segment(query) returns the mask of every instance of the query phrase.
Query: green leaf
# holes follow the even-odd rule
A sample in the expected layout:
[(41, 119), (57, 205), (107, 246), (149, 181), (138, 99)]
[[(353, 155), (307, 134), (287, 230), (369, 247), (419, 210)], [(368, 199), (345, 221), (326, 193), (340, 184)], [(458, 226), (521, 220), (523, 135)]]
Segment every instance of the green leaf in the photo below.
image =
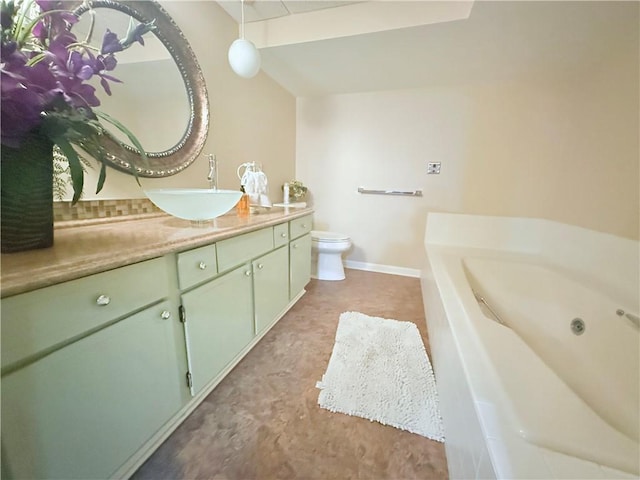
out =
[[(137, 138), (132, 132), (116, 119), (105, 113), (97, 110), (93, 110), (96, 115), (100, 118), (110, 123), (127, 136), (136, 148), (140, 154), (145, 166), (148, 166), (148, 158), (144, 149)], [(132, 165), (131, 169), (134, 176), (139, 186), (141, 186), (139, 179), (137, 170), (136, 165)]]
[(99, 117), (115, 126), (119, 130), (126, 135), (136, 148), (137, 149), (146, 165), (148, 165), (148, 158), (144, 149), (137, 138), (132, 132), (116, 119), (105, 113), (94, 109), (94, 113)]
[(54, 138), (59, 138), (65, 136), (67, 127), (60, 117), (53, 115), (46, 115), (42, 118), (42, 122), (40, 127), (40, 131), (54, 141)]
[(106, 178), (106, 163), (102, 162), (101, 163), (101, 167), (99, 175), (99, 177), (97, 185), (96, 194), (98, 194), (102, 189), (104, 185)]
[(100, 145), (96, 136), (93, 136), (71, 141), (76, 145), (82, 149), (90, 155), (95, 159), (104, 162), (106, 155), (105, 149)]
[[(22, 35), (17, 37), (17, 42), (21, 45), (25, 43), (30, 35), (31, 35), (34, 28), (38, 22), (48, 16), (60, 13), (68, 13), (69, 10), (57, 9), (42, 12), (37, 16), (29, 23), (27, 27), (22, 30)], [(19, 27), (22, 28), (22, 23)]]
[(23, 24), (27, 19), (26, 17), (33, 3), (33, 0), (32, 0), (18, 7), (19, 8), (18, 13), (14, 22), (12, 34), (13, 38), (17, 41), (20, 39), (23, 28)]
[(61, 148), (69, 163), (71, 177), (74, 193), (72, 204), (74, 204), (79, 200), (83, 190), (84, 177), (84, 173), (80, 159), (70, 143), (63, 136), (59, 136), (51, 139)]
[(26, 64), (26, 66), (32, 66), (41, 61), (46, 57), (45, 53), (40, 53), (34, 56), (30, 59), (28, 61)]

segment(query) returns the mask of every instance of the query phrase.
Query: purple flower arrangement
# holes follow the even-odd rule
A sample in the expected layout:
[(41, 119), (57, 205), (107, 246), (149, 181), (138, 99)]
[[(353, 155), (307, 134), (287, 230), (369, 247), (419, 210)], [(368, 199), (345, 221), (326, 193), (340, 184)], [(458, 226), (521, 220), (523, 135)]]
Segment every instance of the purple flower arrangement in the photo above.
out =
[(69, 161), (75, 201), (79, 200), (83, 187), (83, 170), (77, 153), (72, 145), (79, 147), (102, 163), (97, 192), (103, 187), (106, 173), (106, 153), (98, 140), (106, 131), (101, 120), (109, 123), (126, 134), (145, 159), (144, 150), (134, 135), (119, 122), (96, 109), (100, 104), (95, 87), (87, 82), (96, 76), (105, 94), (111, 95), (110, 82), (122, 83), (110, 73), (118, 66), (115, 54), (136, 43), (144, 44), (143, 35), (155, 28), (153, 22), (139, 24), (130, 28), (125, 39), (119, 39), (115, 33), (106, 30), (100, 49), (90, 46), (89, 39), (79, 41), (71, 28), (80, 20), (73, 12), (64, 8), (61, 0), (38, 0), (10, 1), (2, 0), (0, 13), (1, 33), (1, 142), (3, 147), (18, 149), (34, 134), (46, 136), (60, 148)]

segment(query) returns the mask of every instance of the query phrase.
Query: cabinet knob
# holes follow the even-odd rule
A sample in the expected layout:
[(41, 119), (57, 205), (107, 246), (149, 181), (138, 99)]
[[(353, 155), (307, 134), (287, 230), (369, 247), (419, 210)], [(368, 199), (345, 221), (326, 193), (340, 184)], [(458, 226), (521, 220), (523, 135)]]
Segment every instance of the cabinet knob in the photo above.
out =
[(284, 238), (288, 237), (287, 236), (287, 234), (285, 233), (281, 233), (281, 237)]
[(298, 248), (298, 244), (294, 244), (291, 246), (295, 249), (297, 249)]
[(207, 266), (205, 262), (201, 261), (198, 266), (200, 268), (198, 269), (204, 270), (208, 267)]
[(258, 269), (263, 269), (264, 267), (264, 265), (260, 263), (258, 265)]
[(252, 271), (248, 270), (244, 273), (247, 277), (251, 276), (251, 272)]
[(160, 314), (161, 319), (166, 320), (170, 318), (171, 316), (171, 312), (164, 310), (163, 312), (162, 310), (161, 316)]
[(109, 296), (105, 295), (99, 295), (96, 300), (96, 304), (99, 306), (108, 306), (111, 300)]
[(302, 228), (305, 229), (307, 228), (307, 225), (306, 224), (302, 224)]

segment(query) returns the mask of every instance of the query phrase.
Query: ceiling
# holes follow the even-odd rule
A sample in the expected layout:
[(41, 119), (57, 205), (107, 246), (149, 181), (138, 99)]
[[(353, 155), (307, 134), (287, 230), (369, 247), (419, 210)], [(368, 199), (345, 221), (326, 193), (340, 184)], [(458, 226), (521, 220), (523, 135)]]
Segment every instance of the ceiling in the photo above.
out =
[[(467, 19), (451, 18), (425, 25), (414, 25), (348, 35), (343, 33), (337, 38), (312, 39), (304, 38), (272, 45), (250, 38), (261, 48), (262, 70), (296, 96), (306, 96), (501, 81), (516, 77), (558, 76), (569, 73), (589, 72), (613, 55), (632, 52), (638, 58), (639, 3), (607, 1), (530, 1), (475, 1)], [(244, 5), (248, 31), (263, 24), (273, 33), (279, 26), (290, 31), (297, 21), (309, 21), (311, 15), (320, 15), (319, 9), (330, 9), (335, 23), (342, 12), (352, 12), (380, 2), (323, 2), (255, 0)], [(239, 14), (239, 2), (219, 1), (234, 18)], [(438, 2), (405, 2), (394, 0), (394, 10), (410, 4), (434, 4)], [(357, 19), (352, 23), (355, 27), (361, 22)]]
[[(349, 5), (360, 2), (356, 1), (309, 0), (245, 0), (245, 22), (249, 22), (262, 21), (285, 16)], [(241, 4), (240, 0), (221, 0), (218, 2), (239, 24), (241, 17)]]

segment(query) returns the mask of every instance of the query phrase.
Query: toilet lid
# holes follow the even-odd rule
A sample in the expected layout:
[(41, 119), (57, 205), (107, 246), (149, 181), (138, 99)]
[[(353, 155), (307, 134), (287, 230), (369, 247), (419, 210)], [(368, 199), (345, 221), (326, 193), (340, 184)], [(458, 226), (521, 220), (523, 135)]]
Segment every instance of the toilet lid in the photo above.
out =
[(311, 236), (313, 240), (320, 240), (326, 242), (341, 242), (350, 240), (349, 236), (344, 234), (332, 232), (322, 231), (311, 231)]

